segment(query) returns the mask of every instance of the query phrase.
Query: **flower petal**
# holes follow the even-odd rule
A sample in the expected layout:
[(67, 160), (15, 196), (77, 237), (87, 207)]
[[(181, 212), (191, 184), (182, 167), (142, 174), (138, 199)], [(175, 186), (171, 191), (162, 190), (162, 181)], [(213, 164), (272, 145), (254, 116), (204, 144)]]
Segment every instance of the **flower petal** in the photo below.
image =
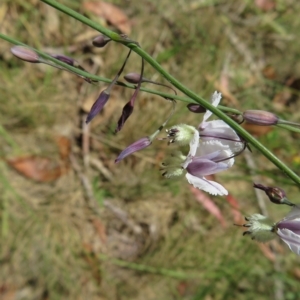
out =
[(280, 237), (289, 247), (291, 251), (299, 255), (300, 255), (300, 236), (287, 229), (279, 229), (278, 228), (277, 233)]
[(288, 214), (283, 220), (296, 220), (294, 221), (298, 220), (300, 223), (300, 205), (295, 205)]
[(133, 143), (121, 152), (115, 161), (115, 163), (117, 163), (129, 155), (133, 153), (141, 150), (151, 145), (152, 141), (148, 138), (150, 137), (144, 137)]
[(197, 151), (199, 143), (199, 133), (197, 129), (193, 127), (189, 126), (194, 129), (194, 132), (189, 144), (190, 148), (189, 153), (185, 161), (182, 165), (183, 168), (186, 168), (191, 161), (192, 159), (195, 155)]
[(205, 179), (204, 177), (200, 178), (187, 173), (186, 176), (187, 179), (190, 184), (197, 188), (205, 191), (213, 195), (228, 195), (228, 191), (221, 185), (216, 182)]
[(228, 168), (227, 164), (222, 162), (218, 163), (208, 159), (199, 158), (195, 157), (192, 161), (186, 168), (187, 172), (194, 176), (199, 177), (200, 177), (217, 173), (224, 170)]
[[(222, 96), (222, 94), (217, 92), (218, 91), (215, 91), (212, 96), (211, 99), (211, 104), (215, 107), (217, 107), (221, 100)], [(203, 117), (203, 119), (202, 123), (206, 122), (206, 121), (212, 114), (212, 112), (208, 110), (207, 110)]]
[(86, 119), (86, 123), (89, 123), (103, 108), (109, 99), (110, 95), (107, 91), (107, 89), (101, 92), (97, 99), (94, 103)]

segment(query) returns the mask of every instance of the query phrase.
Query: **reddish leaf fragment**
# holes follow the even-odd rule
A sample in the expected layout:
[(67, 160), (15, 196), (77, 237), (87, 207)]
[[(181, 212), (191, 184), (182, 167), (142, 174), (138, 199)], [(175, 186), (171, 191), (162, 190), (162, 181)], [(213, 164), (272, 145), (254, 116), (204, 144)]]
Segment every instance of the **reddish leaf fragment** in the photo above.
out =
[(231, 211), (234, 219), (234, 223), (240, 223), (243, 219), (243, 217), (240, 212), (239, 208), (239, 204), (237, 200), (230, 194), (226, 196), (226, 199), (228, 203), (229, 203), (231, 207)]
[(56, 180), (66, 172), (66, 169), (55, 163), (48, 158), (34, 156), (30, 156), (16, 157), (17, 158), (6, 159), (6, 162), (19, 173), (28, 178), (40, 182), (48, 182)]
[(94, 227), (97, 233), (98, 233), (101, 240), (105, 245), (107, 238), (106, 232), (106, 229), (103, 223), (98, 219), (94, 218), (92, 221)]
[(262, 10), (268, 12), (266, 11), (274, 10), (276, 6), (276, 5), (275, 1), (269, 0), (255, 0), (255, 5)]
[(56, 142), (58, 146), (60, 157), (61, 159), (67, 163), (71, 152), (71, 143), (70, 139), (64, 136), (59, 136), (57, 137), (56, 138)]
[(101, 1), (85, 1), (83, 4), (84, 9), (91, 12), (96, 15), (103, 18), (118, 29), (123, 33), (128, 34), (130, 34), (131, 30), (131, 25), (129, 20), (122, 10), (120, 9), (116, 6), (110, 3), (108, 3)]
[(226, 225), (225, 219), (224, 219), (220, 210), (213, 201), (207, 194), (200, 190), (191, 186), (190, 185), (190, 189), (191, 191), (194, 195), (197, 201), (211, 214), (217, 218), (222, 226), (223, 228), (224, 226), (225, 229)]

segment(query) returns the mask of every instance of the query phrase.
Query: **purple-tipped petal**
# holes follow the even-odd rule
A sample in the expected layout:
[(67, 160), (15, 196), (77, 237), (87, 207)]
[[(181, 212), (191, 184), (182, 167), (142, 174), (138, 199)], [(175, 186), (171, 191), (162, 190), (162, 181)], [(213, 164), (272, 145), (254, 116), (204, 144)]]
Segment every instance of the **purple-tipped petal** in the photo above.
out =
[(189, 110), (190, 111), (194, 113), (205, 113), (206, 111), (206, 109), (202, 106), (198, 104), (191, 103), (187, 105), (187, 107)]
[(96, 101), (94, 103), (86, 119), (86, 123), (89, 123), (103, 108), (106, 103), (109, 99), (110, 95), (107, 91), (108, 90), (103, 90), (100, 94)]
[(11, 48), (11, 50), (12, 54), (16, 56), (18, 58), (25, 61), (33, 63), (40, 63), (40, 59), (37, 53), (33, 50), (29, 48), (22, 46), (15, 46)]
[(300, 220), (298, 219), (296, 220), (283, 220), (277, 223), (277, 228), (283, 229), (287, 229), (299, 235), (300, 233)]
[(199, 177), (200, 177), (217, 173), (224, 170), (228, 168), (227, 164), (225, 163), (217, 163), (207, 159), (199, 158), (194, 158), (191, 163), (190, 162), (186, 169), (188, 171), (187, 172), (194, 176)]
[(122, 151), (119, 155), (115, 161), (115, 163), (117, 163), (121, 160), (133, 153), (143, 149), (147, 147), (152, 143), (149, 137), (144, 137), (137, 141), (132, 144)]
[(278, 228), (277, 233), (284, 242), (289, 246), (290, 250), (298, 255), (300, 255), (300, 236), (291, 231), (287, 229), (279, 229)]
[(118, 121), (118, 124), (116, 129), (115, 132), (119, 132), (122, 128), (128, 118), (129, 118), (133, 111), (134, 107), (131, 101), (129, 101), (123, 108), (122, 114)]

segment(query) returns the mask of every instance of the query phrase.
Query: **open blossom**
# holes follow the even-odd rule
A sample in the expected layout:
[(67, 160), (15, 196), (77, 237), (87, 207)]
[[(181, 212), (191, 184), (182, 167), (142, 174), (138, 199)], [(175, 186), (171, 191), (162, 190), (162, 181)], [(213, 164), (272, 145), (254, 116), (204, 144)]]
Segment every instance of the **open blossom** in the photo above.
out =
[[(206, 120), (213, 114), (208, 110), (204, 116), (202, 121), (198, 129), (192, 126), (184, 124), (176, 125), (167, 130), (169, 143), (176, 143), (181, 146), (185, 145), (189, 145), (189, 152), (187, 156), (180, 155), (181, 159), (179, 164), (179, 157), (169, 159), (165, 162), (163, 175), (168, 178), (185, 174), (187, 181), (195, 187), (214, 195), (227, 195), (228, 193), (224, 187), (216, 182), (208, 180), (205, 176), (212, 175), (227, 169), (231, 167), (234, 163), (234, 157), (245, 149), (245, 143), (236, 133), (231, 127), (221, 120), (209, 121)], [(212, 97), (212, 105), (217, 106), (221, 99), (221, 94), (215, 91)]]
[[(236, 154), (242, 152), (245, 147), (245, 141), (241, 139), (235, 131), (226, 123), (222, 120), (206, 121), (212, 116), (212, 112), (207, 110), (203, 117), (203, 121), (199, 124), (198, 129), (192, 126), (184, 124), (176, 125), (172, 127), (167, 131), (169, 140), (169, 143), (176, 143), (180, 145), (189, 145), (194, 148), (190, 150), (190, 155), (194, 155), (199, 145), (196, 144), (196, 140), (199, 141), (199, 139), (204, 142), (214, 140), (218, 140), (232, 152), (232, 154)], [(211, 101), (212, 105), (217, 107), (221, 99), (221, 94), (215, 91), (212, 96)]]
[(289, 247), (291, 251), (299, 255), (300, 255), (300, 207), (299, 205), (295, 205), (287, 216), (282, 220), (277, 223), (276, 224), (276, 232), (279, 236)]
[(290, 250), (300, 256), (300, 205), (295, 205), (290, 212), (285, 218), (278, 222), (274, 223), (268, 218), (260, 214), (255, 214), (251, 216), (246, 218), (247, 223), (242, 226), (249, 228), (245, 231), (243, 235), (251, 235), (252, 239), (256, 240), (260, 242), (266, 242), (274, 238), (278, 235), (282, 240), (284, 242), (289, 246)]
[(222, 145), (221, 141), (213, 140), (205, 143), (201, 142), (199, 147), (194, 155), (190, 155), (194, 148), (192, 146), (189, 154), (185, 156), (180, 153), (177, 153), (166, 160), (163, 164), (163, 176), (170, 178), (179, 176), (185, 173), (185, 176), (189, 183), (195, 187), (205, 191), (213, 195), (227, 195), (228, 193), (224, 187), (215, 181), (208, 180), (205, 176), (212, 175), (227, 169), (233, 166), (234, 160), (231, 156), (231, 151), (229, 151), (227, 146)]

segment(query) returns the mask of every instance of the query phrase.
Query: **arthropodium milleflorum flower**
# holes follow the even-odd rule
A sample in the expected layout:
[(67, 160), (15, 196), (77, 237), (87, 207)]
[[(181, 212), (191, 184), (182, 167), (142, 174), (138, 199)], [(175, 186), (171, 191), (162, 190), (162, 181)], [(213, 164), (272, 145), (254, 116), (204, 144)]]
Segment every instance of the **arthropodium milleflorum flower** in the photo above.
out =
[[(176, 143), (179, 145), (189, 145), (190, 149), (188, 154), (185, 158), (183, 155), (174, 155), (167, 159), (163, 165), (164, 171), (163, 175), (168, 178), (174, 177), (186, 173), (186, 177), (189, 183), (196, 187), (214, 195), (227, 195), (228, 193), (226, 189), (216, 182), (207, 180), (204, 176), (212, 175), (229, 168), (234, 164), (234, 157), (244, 150), (245, 146), (245, 142), (237, 135), (235, 131), (222, 120), (208, 121), (206, 120), (213, 114), (208, 110), (204, 116), (198, 130), (192, 126), (184, 124), (176, 125), (170, 128), (167, 132), (167, 137), (170, 143)], [(212, 96), (212, 105), (217, 106), (221, 99), (221, 93), (215, 92)]]
[(252, 239), (261, 242), (266, 242), (272, 240), (277, 235), (288, 245), (291, 251), (299, 255), (300, 255), (300, 205), (295, 205), (287, 216), (277, 223), (273, 223), (270, 219), (260, 214), (255, 214), (244, 219), (249, 222), (241, 226), (243, 226), (249, 229), (242, 234), (244, 235), (250, 235)]
[[(218, 140), (212, 140), (204, 143), (201, 140), (198, 148), (195, 154), (194, 151), (195, 148), (191, 145), (189, 154), (185, 157), (181, 152), (177, 152), (165, 160), (162, 167), (163, 173), (162, 175), (167, 178), (171, 178), (180, 176), (184, 174), (189, 183), (195, 187), (205, 191), (213, 195), (227, 195), (228, 193), (224, 187), (215, 181), (208, 180), (205, 176), (216, 174), (231, 167), (234, 163), (234, 159), (232, 156), (232, 152)], [(197, 147), (199, 142), (197, 140)]]

